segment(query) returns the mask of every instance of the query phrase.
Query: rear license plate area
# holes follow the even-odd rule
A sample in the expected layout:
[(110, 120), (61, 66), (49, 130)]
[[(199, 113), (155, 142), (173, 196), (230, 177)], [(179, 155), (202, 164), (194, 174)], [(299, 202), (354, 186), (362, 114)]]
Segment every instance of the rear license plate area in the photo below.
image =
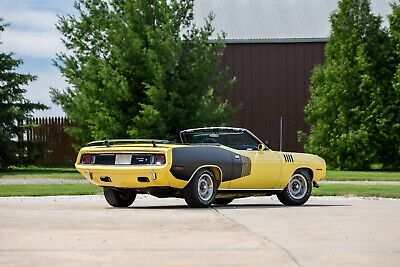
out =
[(115, 159), (115, 165), (131, 165), (132, 163), (132, 154), (116, 154)]

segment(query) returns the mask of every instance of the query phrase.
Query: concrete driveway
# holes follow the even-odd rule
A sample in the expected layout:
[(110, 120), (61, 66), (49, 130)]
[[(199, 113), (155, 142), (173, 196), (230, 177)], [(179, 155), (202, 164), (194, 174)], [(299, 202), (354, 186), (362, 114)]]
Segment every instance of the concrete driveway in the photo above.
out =
[(189, 209), (181, 199), (157, 199), (150, 196), (139, 196), (132, 207), (124, 209), (110, 208), (102, 196), (73, 196), (66, 197), (0, 198), (0, 266), (54, 266), (67, 265), (82, 266), (86, 265), (167, 266), (350, 266), (360, 265), (381, 266), (399, 266), (400, 258), (400, 200), (329, 197), (320, 198), (314, 197), (304, 207), (284, 207), (273, 197), (241, 199), (226, 207), (215, 207), (208, 209)]

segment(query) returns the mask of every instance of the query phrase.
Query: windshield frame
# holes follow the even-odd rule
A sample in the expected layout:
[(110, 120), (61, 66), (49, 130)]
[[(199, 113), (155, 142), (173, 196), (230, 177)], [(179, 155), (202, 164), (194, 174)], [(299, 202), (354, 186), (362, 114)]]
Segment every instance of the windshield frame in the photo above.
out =
[[(262, 141), (255, 135), (250, 131), (244, 128), (224, 127), (205, 127), (203, 128), (197, 128), (184, 130), (180, 132), (180, 138), (182, 143), (187, 143), (185, 136), (187, 133), (206, 132), (217, 132), (215, 133), (226, 131), (239, 132), (243, 132), (249, 134), (251, 138), (255, 139), (259, 144), (263, 144), (265, 146), (265, 150), (270, 150), (270, 148)], [(194, 143), (192, 144), (196, 144), (198, 143)]]

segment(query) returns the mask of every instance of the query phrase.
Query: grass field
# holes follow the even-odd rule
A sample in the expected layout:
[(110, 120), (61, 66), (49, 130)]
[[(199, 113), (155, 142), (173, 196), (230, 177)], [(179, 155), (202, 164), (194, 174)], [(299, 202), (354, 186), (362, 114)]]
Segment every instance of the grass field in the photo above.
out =
[[(75, 168), (51, 168), (31, 166), (29, 167), (15, 167), (10, 170), (4, 171), (0, 171), (0, 179), (5, 178), (9, 179), (16, 178), (22, 179), (39, 178), (46, 178), (53, 179), (51, 178), (72, 179), (85, 179), (77, 171)], [(393, 172), (371, 171), (342, 171), (328, 170), (325, 180), (342, 181), (400, 181), (400, 172)]]
[(61, 185), (55, 184), (39, 184), (29, 185), (23, 184), (25, 185), (0, 185), (0, 197), (15, 196), (45, 196), (68, 195), (90, 195), (102, 193), (102, 189), (96, 186), (89, 184), (65, 184)]
[(326, 184), (319, 187), (321, 188), (314, 188), (312, 194), (315, 196), (355, 196), (376, 197), (400, 198), (400, 185), (362, 185), (340, 184)]
[[(0, 185), (0, 196), (36, 196), (59, 195), (77, 195), (96, 194), (101, 192), (101, 188), (88, 184), (64, 184), (60, 185), (52, 184), (35, 184), (33, 185)], [(348, 195), (372, 197), (383, 197), (400, 198), (400, 185), (363, 185), (341, 184), (324, 184), (318, 189), (314, 188), (313, 195), (318, 196), (339, 196)], [(0, 179), (10, 179), (17, 178), (22, 179), (45, 178), (52, 179), (56, 178), (67, 179), (85, 179), (73, 168), (47, 168), (31, 166), (32, 167), (18, 167), (5, 171), (0, 171)], [(327, 176), (325, 180), (340, 181), (400, 181), (400, 172), (361, 171), (333, 171), (331, 170), (327, 172)]]
[(55, 168), (42, 167), (31, 166), (27, 167), (13, 167), (12, 169), (4, 171), (0, 171), (0, 179), (11, 179), (15, 178), (22, 179), (41, 178), (56, 179), (84, 179), (82, 175), (74, 168)]
[(342, 171), (328, 170), (327, 173), (325, 180), (342, 181), (400, 181), (400, 172), (393, 172), (371, 171)]
[[(102, 192), (101, 188), (88, 184), (64, 184), (62, 185), (46, 184), (24, 185), (0, 185), (0, 197), (13, 196), (45, 196), (68, 195), (89, 195), (98, 194)], [(319, 188), (313, 188), (313, 196), (353, 196), (376, 197), (400, 198), (400, 185), (362, 185), (340, 184), (331, 184), (327, 185), (323, 185)]]

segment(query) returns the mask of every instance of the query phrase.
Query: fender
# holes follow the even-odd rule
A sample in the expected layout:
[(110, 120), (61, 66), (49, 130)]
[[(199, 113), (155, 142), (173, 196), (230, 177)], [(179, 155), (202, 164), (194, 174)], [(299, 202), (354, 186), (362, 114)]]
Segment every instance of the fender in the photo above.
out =
[(201, 169), (206, 168), (217, 168), (220, 173), (221, 177), (221, 181), (220, 182), (224, 181), (223, 180), (223, 173), (220, 167), (219, 167), (215, 165), (205, 165), (198, 167), (192, 174), (189, 179), (188, 182), (189, 183), (197, 172)]

